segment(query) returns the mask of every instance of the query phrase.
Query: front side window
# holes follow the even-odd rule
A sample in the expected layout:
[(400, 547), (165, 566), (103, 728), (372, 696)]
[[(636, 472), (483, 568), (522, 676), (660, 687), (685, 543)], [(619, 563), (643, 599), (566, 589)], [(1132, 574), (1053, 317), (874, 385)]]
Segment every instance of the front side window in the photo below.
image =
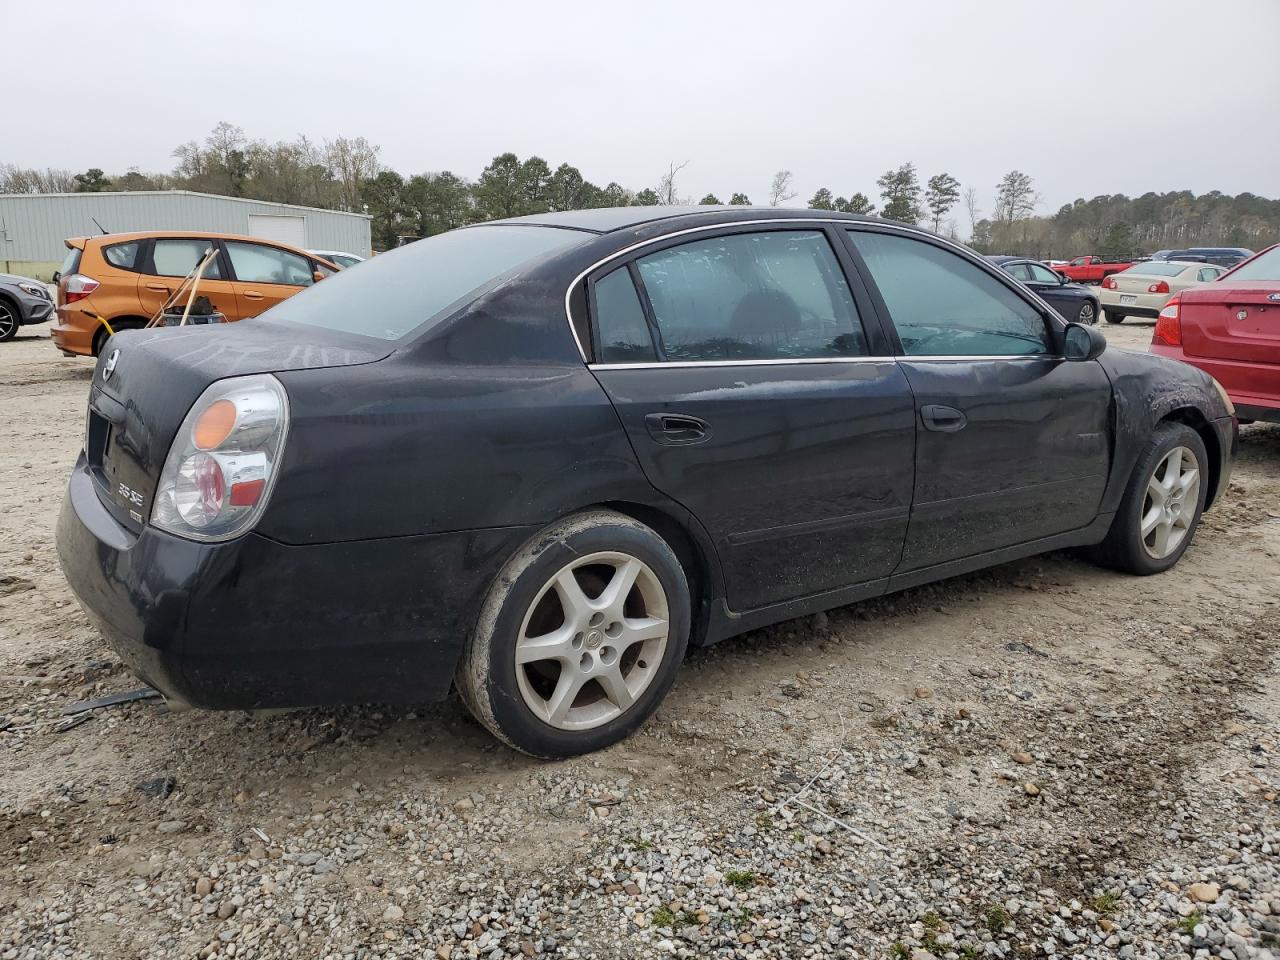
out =
[(624, 266), (614, 270), (594, 285), (596, 332), (599, 346), (597, 352), (602, 362), (644, 362), (657, 360), (656, 351), (642, 305), (628, 269)]
[(777, 231), (723, 236), (694, 241), (641, 258), (636, 262), (652, 308), (666, 360), (678, 361), (753, 359), (799, 359), (866, 355), (867, 345), (853, 298), (827, 238), (821, 231)]
[[(184, 277), (193, 272), (212, 245), (210, 240), (187, 238), (163, 238), (154, 240), (152, 251), (152, 262), (154, 274), (162, 276)], [(202, 275), (203, 279), (221, 279), (218, 257), (214, 257), (206, 267)]]
[(236, 279), (242, 282), (275, 284), (297, 286), (307, 286), (314, 282), (311, 263), (306, 257), (278, 248), (256, 243), (228, 241), (226, 247)]
[(1009, 288), (961, 256), (921, 240), (890, 234), (848, 231), (883, 298), (907, 354), (934, 356), (1011, 356), (1050, 353), (1052, 345), (1044, 317)]

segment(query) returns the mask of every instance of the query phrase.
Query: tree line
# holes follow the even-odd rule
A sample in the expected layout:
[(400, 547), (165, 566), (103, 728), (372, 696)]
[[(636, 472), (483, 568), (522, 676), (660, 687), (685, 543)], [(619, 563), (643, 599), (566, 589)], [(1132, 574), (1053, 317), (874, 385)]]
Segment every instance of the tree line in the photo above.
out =
[[(566, 162), (553, 167), (542, 157), (500, 153), (474, 179), (443, 171), (404, 175), (381, 164), (379, 147), (358, 136), (317, 143), (304, 136), (274, 143), (249, 138), (242, 128), (223, 121), (202, 141), (187, 141), (174, 149), (175, 166), (170, 173), (145, 173), (136, 168), (112, 176), (95, 167), (80, 173), (55, 169), (36, 170), (0, 163), (0, 193), (98, 192), (179, 189), (371, 214), (373, 247), (392, 248), (402, 237), (425, 237), (474, 222), (543, 212), (596, 207), (695, 203), (679, 190), (679, 178), (687, 163), (671, 163), (654, 185), (635, 190), (612, 181), (602, 187), (584, 178), (580, 170)], [(1077, 199), (1051, 215), (1037, 215), (1041, 200), (1031, 176), (1015, 169), (996, 182), (989, 215), (984, 216), (977, 186), (965, 186), (947, 172), (935, 173), (923, 182), (913, 162), (886, 171), (876, 182), (880, 208), (861, 190), (839, 195), (823, 186), (808, 201), (809, 208), (863, 214), (924, 226), (988, 253), (1007, 253), (1040, 258), (1091, 253), (1120, 256), (1182, 246), (1224, 245), (1260, 248), (1280, 236), (1280, 202), (1247, 193), (1233, 197), (1214, 191), (1198, 196), (1191, 192), (1147, 193), (1134, 199), (1120, 194)], [(791, 171), (779, 170), (771, 181), (766, 203), (779, 207), (796, 198)], [(724, 202), (715, 192), (706, 194), (696, 203), (750, 205), (748, 194), (735, 190)]]

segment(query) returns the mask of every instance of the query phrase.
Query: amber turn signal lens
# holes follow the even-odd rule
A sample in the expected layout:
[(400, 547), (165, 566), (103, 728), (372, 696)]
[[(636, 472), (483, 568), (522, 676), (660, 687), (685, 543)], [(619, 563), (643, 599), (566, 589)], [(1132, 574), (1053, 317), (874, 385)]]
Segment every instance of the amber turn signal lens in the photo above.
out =
[(235, 424), (237, 413), (234, 403), (226, 399), (219, 399), (209, 406), (198, 418), (193, 428), (192, 437), (195, 448), (204, 451), (216, 449), (230, 436)]

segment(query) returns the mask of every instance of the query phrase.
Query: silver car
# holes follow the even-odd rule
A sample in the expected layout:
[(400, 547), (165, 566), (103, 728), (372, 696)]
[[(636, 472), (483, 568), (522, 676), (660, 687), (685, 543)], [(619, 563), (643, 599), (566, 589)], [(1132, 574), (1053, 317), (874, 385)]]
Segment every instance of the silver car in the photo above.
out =
[(53, 302), (46, 286), (35, 279), (14, 275), (0, 274), (0, 342), (12, 340), (16, 336), (20, 326), (42, 323), (50, 319), (54, 308)]

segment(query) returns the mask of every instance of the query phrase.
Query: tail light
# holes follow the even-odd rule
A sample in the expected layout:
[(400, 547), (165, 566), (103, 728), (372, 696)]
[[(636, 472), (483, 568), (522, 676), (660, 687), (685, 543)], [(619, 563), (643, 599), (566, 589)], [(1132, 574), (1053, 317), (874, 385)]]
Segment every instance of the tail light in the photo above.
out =
[(1180, 319), (1180, 304), (1179, 297), (1174, 296), (1159, 313), (1153, 335), (1153, 343), (1159, 343), (1171, 346), (1182, 346), (1182, 335)]
[(76, 273), (65, 278), (65, 303), (72, 303), (86, 298), (92, 294), (100, 285), (99, 281), (84, 275)]
[(1149, 293), (1168, 293), (1170, 289), (1168, 283), (1163, 280), (1150, 284), (1147, 291)]
[(1114, 290), (1119, 288), (1116, 280), (1112, 277), (1107, 277), (1102, 284), (1102, 288)]
[(255, 375), (218, 381), (208, 387), (187, 414), (173, 442), (160, 477), (151, 518), (152, 525), (184, 538), (206, 541), (226, 540), (245, 532), (258, 520), (268, 499), (288, 429), (288, 398), (280, 382), (270, 375)]

